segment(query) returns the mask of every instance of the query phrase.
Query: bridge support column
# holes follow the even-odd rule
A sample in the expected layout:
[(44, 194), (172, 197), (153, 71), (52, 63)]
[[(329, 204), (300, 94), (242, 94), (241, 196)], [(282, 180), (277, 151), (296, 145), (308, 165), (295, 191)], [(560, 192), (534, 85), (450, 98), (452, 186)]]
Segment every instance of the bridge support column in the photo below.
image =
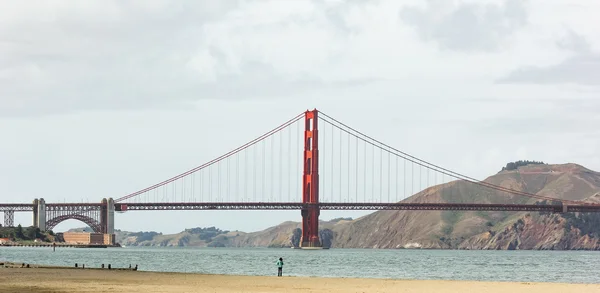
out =
[(14, 227), (14, 211), (12, 210), (5, 210), (4, 213), (4, 227)]
[(113, 198), (109, 198), (107, 202), (107, 206), (106, 213), (107, 213), (106, 220), (106, 234), (114, 234), (114, 221), (115, 207)]
[[(304, 165), (302, 193), (302, 199), (304, 204), (319, 204), (319, 197), (318, 193), (319, 189), (318, 160), (318, 110), (305, 111), (304, 151)], [(301, 248), (322, 248), (319, 238), (319, 222), (318, 218), (320, 213), (320, 207), (310, 205), (302, 211), (302, 235), (300, 241)]]
[(108, 208), (107, 210), (108, 204), (108, 200), (105, 198), (103, 198), (101, 202), (100, 213), (100, 223), (101, 231), (99, 232), (106, 234), (108, 229), (107, 224)]
[(32, 223), (33, 227), (39, 228), (38, 227), (38, 209), (39, 201), (36, 197), (33, 202), (33, 209), (32, 207), (33, 215)]
[[(46, 231), (46, 209), (45, 200), (42, 198), (40, 198), (37, 205), (37, 223), (36, 227), (40, 229), (41, 232)], [(35, 214), (34, 216), (34, 220), (36, 218)]]

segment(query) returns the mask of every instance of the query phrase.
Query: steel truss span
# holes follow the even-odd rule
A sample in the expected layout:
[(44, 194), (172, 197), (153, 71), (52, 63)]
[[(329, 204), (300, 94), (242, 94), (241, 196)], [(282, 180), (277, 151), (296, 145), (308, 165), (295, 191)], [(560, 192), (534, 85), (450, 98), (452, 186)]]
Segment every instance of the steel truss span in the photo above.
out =
[(317, 207), (322, 210), (445, 210), (468, 211), (521, 211), (544, 212), (600, 212), (600, 205), (547, 205), (525, 204), (464, 204), (442, 203), (326, 203), (310, 204), (293, 202), (283, 203), (273, 203), (256, 202), (252, 203), (145, 203), (115, 204), (115, 211), (173, 210), (302, 210)]
[(34, 204), (14, 204), (10, 203), (8, 204), (0, 204), (0, 212), (9, 211), (23, 212), (32, 211), (33, 211)]

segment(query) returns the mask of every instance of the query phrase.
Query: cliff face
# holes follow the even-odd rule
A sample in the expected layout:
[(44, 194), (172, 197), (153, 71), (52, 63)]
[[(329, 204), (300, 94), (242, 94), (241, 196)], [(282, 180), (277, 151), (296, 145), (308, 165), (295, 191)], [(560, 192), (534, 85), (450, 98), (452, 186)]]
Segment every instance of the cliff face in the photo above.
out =
[[(326, 246), (344, 248), (424, 248), (469, 249), (600, 249), (600, 215), (553, 214), (518, 212), (499, 212), (423, 211), (379, 211), (355, 220), (338, 220), (320, 223), (322, 241)], [(514, 170), (504, 170), (486, 179), (486, 182), (521, 191), (562, 199), (600, 202), (600, 174), (575, 164), (558, 165), (535, 165), (521, 166)], [(130, 241), (128, 245), (151, 245), (253, 247), (284, 247), (297, 246), (300, 236), (300, 222), (286, 222), (276, 226), (254, 233), (226, 232), (208, 239), (201, 240), (192, 234), (158, 235), (146, 242)], [(468, 203), (502, 203), (506, 204), (527, 203), (534, 204), (536, 200), (517, 195), (513, 195), (460, 181), (454, 181), (426, 189), (405, 200), (409, 202)]]
[(457, 246), (460, 249), (477, 249), (510, 250), (594, 250), (600, 249), (600, 239), (595, 235), (583, 234), (581, 230), (576, 228), (570, 227), (568, 221), (560, 215), (553, 215), (539, 216), (527, 214), (511, 225), (498, 232), (490, 231), (473, 236)]

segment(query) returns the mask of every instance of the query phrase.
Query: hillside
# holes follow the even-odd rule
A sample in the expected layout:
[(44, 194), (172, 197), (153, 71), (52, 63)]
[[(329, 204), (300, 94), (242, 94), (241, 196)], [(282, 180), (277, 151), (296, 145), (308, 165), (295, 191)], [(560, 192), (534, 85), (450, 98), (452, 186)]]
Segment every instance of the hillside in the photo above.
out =
[(14, 242), (21, 243), (27, 243), (39, 240), (43, 242), (50, 242), (54, 241), (54, 234), (51, 232), (42, 232), (37, 228), (31, 226), (29, 227), (22, 227), (20, 224), (16, 227), (0, 227), (0, 238), (7, 238)]
[[(379, 211), (354, 220), (338, 220), (320, 223), (322, 241), (327, 246), (345, 248), (430, 248), (465, 249), (600, 249), (600, 215), (590, 214), (553, 214), (518, 212), (467, 212), (445, 211)], [(575, 164), (550, 165), (537, 162), (522, 161), (517, 163), (511, 163), (497, 174), (487, 178), (486, 182), (521, 191), (562, 199), (600, 202), (600, 174)], [(155, 235), (150, 240), (129, 235), (121, 243), (126, 245), (180, 246), (271, 247), (289, 247), (298, 243), (300, 222), (286, 222), (262, 231), (250, 233), (214, 230), (217, 234), (205, 239), (187, 230), (175, 235)], [(505, 193), (460, 181), (455, 181), (426, 189), (405, 200), (409, 202), (496, 203), (536, 203), (535, 199)]]
[[(398, 211), (379, 211), (356, 220), (334, 230), (335, 238), (333, 242), (335, 247), (408, 248), (412, 247), (429, 248), (492, 249), (599, 249), (596, 237), (582, 235), (581, 216), (573, 219), (573, 214), (547, 214), (519, 212)], [(574, 164), (554, 165), (537, 164), (518, 167), (513, 170), (504, 170), (484, 181), (516, 190), (563, 199), (596, 201), (600, 190), (600, 174)], [(444, 202), (503, 203), (509, 204), (522, 203), (535, 203), (536, 200), (517, 195), (512, 195), (460, 181), (456, 181), (427, 189), (406, 200), (410, 202)]]

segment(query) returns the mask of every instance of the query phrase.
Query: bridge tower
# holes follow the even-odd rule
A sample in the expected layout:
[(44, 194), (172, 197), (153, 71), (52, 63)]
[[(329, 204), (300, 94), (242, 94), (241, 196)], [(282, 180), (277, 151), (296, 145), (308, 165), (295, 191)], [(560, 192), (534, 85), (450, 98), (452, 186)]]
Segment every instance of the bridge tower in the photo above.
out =
[(33, 212), (34, 227), (35, 227), (39, 228), (42, 232), (46, 231), (46, 207), (45, 200), (42, 198), (38, 199), (35, 199), (33, 203), (34, 203)]
[(103, 198), (101, 202), (100, 215), (100, 219), (101, 233), (108, 234), (114, 234), (114, 215), (115, 211), (114, 202), (113, 198)]
[[(304, 204), (319, 204), (319, 196), (318, 151), (318, 112), (315, 108), (314, 110), (305, 112), (304, 150), (303, 173), (302, 199)], [(312, 206), (301, 211), (302, 219), (302, 235), (300, 241), (301, 248), (308, 249), (317, 249), (322, 247), (319, 238), (319, 231), (318, 229), (320, 210), (318, 206)]]
[(32, 223), (33, 227), (38, 227), (38, 209), (39, 201), (37, 198), (33, 200), (33, 209), (32, 207), (33, 216)]
[(106, 214), (107, 212), (106, 223), (106, 234), (114, 234), (114, 222), (115, 206), (113, 198), (109, 198), (107, 202), (107, 207)]

